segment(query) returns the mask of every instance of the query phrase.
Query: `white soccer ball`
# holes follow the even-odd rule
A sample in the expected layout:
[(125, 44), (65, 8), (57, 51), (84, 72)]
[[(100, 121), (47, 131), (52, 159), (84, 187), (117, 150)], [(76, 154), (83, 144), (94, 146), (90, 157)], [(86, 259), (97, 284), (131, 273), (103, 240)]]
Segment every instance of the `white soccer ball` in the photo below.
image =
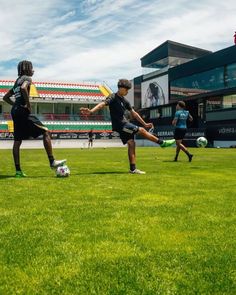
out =
[(56, 176), (59, 177), (68, 177), (70, 175), (70, 171), (67, 165), (65, 165), (57, 167), (56, 172)]
[(206, 147), (208, 143), (207, 139), (204, 137), (199, 137), (198, 139), (197, 137), (196, 143), (197, 147)]

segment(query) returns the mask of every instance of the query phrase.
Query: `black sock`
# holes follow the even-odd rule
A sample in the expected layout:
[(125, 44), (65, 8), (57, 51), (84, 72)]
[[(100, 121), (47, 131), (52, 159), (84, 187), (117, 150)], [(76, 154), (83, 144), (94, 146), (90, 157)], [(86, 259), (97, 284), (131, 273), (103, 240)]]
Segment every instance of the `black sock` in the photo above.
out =
[(158, 138), (157, 144), (161, 145), (162, 143), (163, 145), (163, 140), (159, 139)]
[(178, 161), (179, 152), (181, 151), (177, 150), (176, 153), (174, 161)]
[(130, 164), (130, 170), (133, 171), (136, 169), (136, 164)]
[(53, 164), (54, 158), (51, 154), (51, 156), (48, 156), (48, 158), (51, 166), (52, 162)]
[(15, 164), (15, 167), (16, 171), (21, 171), (21, 169), (20, 164)]
[(185, 151), (186, 154), (189, 158), (190, 154), (188, 151)]

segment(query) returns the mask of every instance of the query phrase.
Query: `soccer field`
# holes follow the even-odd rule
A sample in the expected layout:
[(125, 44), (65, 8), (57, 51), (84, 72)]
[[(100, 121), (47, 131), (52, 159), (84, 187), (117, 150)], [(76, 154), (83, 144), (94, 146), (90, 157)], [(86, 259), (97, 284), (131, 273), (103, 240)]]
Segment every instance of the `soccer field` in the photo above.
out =
[(188, 163), (186, 157), (182, 152), (179, 162), (172, 162), (176, 149), (146, 148), (137, 148), (137, 167), (147, 172), (147, 175), (131, 175), (127, 173), (128, 169), (127, 150), (123, 148), (110, 149), (59, 149), (54, 151), (57, 159), (67, 158), (71, 173), (69, 178), (57, 178), (49, 168), (45, 150), (22, 150), (22, 167), (28, 177), (24, 179), (15, 179), (11, 150), (0, 150), (0, 157), (0, 294), (173, 294), (236, 294), (235, 200), (236, 192), (236, 149), (189, 149), (194, 154), (193, 163)]

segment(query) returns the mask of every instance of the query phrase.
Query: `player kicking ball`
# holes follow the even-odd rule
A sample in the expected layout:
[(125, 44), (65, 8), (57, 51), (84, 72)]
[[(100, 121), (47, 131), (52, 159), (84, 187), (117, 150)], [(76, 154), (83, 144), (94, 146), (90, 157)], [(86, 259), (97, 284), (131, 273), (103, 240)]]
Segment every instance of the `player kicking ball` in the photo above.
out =
[[(149, 129), (154, 127), (152, 123), (146, 123), (140, 116), (131, 106), (129, 102), (125, 98), (132, 86), (129, 80), (123, 79), (118, 80), (118, 91), (108, 96), (105, 101), (100, 103), (91, 109), (87, 108), (80, 108), (81, 113), (87, 115), (92, 114), (108, 105), (109, 107), (112, 124), (112, 130), (118, 132), (123, 143), (128, 145), (128, 154), (130, 166), (130, 174), (145, 174), (145, 172), (140, 170), (136, 168), (136, 163), (135, 146), (134, 135), (139, 134), (146, 139), (158, 144), (162, 147), (167, 147), (172, 145), (175, 143), (175, 139), (169, 140), (162, 140), (150, 133), (145, 128)], [(128, 110), (130, 112), (131, 116), (143, 125), (144, 127), (139, 127), (129, 122), (124, 113)]]
[[(27, 176), (21, 169), (20, 162), (20, 148), (22, 141), (31, 137), (36, 138), (41, 135), (43, 135), (43, 141), (46, 152), (49, 160), (50, 166), (53, 170), (62, 165), (67, 161), (65, 160), (55, 160), (53, 155), (50, 134), (47, 127), (42, 124), (37, 117), (31, 115), (31, 107), (29, 97), (30, 86), (32, 82), (31, 78), (34, 73), (33, 67), (31, 62), (25, 60), (18, 63), (18, 77), (13, 87), (4, 95), (3, 100), (12, 106), (11, 113), (14, 125), (14, 134), (13, 155), (16, 171), (15, 177), (19, 178)], [(16, 100), (12, 102), (11, 98), (14, 94)]]

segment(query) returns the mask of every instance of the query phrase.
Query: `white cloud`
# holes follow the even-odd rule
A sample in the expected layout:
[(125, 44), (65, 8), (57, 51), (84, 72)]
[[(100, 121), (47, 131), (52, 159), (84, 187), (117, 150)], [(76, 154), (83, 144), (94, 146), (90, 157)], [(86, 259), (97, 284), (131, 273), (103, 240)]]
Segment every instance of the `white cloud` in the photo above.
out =
[(61, 22), (62, 21), (63, 21), (74, 16), (75, 16), (76, 12), (77, 11), (74, 10), (70, 11), (64, 15), (63, 15), (59, 18)]
[(1, 62), (26, 58), (32, 60), (35, 66), (35, 80), (69, 81), (94, 80), (105, 81), (112, 86), (119, 77), (133, 78), (141, 73), (140, 58), (165, 41), (170, 40), (215, 51), (233, 44), (233, 34), (236, 29), (235, 24), (236, 5), (234, 0), (217, 3), (212, 0), (200, 0), (196, 3), (185, 0), (173, 0), (169, 4), (164, 1), (156, 0), (151, 1), (145, 0), (121, 0), (117, 1), (107, 0), (68, 1), (64, 0), (46, 0), (39, 4), (33, 2), (29, 4), (24, 0), (8, 0), (1, 4), (3, 13), (0, 19), (0, 34), (1, 42), (0, 53), (1, 59), (0, 64), (1, 69), (0, 78), (15, 78), (15, 66), (2, 65)]

